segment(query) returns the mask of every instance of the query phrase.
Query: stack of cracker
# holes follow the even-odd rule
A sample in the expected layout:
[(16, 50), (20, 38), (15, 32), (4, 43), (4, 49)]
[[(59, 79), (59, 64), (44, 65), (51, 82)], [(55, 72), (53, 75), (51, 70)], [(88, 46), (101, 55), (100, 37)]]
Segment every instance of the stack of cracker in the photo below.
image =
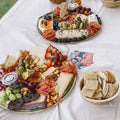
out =
[(89, 98), (94, 99), (98, 99), (98, 100), (102, 99), (106, 99), (111, 97), (115, 95), (117, 91), (119, 86), (114, 76), (111, 72), (107, 71), (100, 70), (95, 72), (84, 73), (83, 77), (84, 81), (83, 86), (81, 92), (82, 95)]

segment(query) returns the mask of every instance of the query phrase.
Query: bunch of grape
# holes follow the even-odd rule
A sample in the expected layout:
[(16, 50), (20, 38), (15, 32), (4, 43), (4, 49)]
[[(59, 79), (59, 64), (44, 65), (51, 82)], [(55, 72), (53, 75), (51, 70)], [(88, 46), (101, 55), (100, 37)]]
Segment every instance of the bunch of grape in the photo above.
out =
[(67, 59), (67, 56), (65, 55), (61, 55), (63, 54), (59, 51), (55, 53), (54, 56), (54, 61), (55, 65), (60, 66), (63, 64), (61, 63)]

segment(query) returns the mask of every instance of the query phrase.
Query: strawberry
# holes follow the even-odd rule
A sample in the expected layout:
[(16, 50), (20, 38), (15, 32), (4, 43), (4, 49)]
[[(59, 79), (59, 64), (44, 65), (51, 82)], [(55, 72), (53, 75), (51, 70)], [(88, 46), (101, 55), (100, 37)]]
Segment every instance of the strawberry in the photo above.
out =
[(57, 51), (56, 47), (55, 49), (54, 47), (52, 50), (52, 53), (56, 53)]
[(53, 47), (51, 44), (47, 49), (46, 53), (47, 52), (51, 52)]
[(50, 59), (49, 59), (45, 62), (43, 63), (49, 68), (52, 64), (52, 60)]
[(49, 52), (48, 51), (45, 55), (45, 59), (47, 59), (51, 58), (51, 53)]

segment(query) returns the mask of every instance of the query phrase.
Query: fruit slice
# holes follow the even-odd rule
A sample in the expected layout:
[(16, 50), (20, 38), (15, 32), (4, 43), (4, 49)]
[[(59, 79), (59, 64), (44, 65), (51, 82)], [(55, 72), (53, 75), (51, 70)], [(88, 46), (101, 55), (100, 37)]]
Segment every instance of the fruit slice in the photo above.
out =
[(51, 44), (47, 49), (46, 52), (51, 52), (53, 47)]
[(45, 55), (46, 60), (47, 59), (51, 58), (51, 53), (49, 52), (48, 51)]
[(50, 67), (52, 64), (52, 60), (48, 59), (50, 60), (48, 60), (45, 62), (43, 63), (48, 67)]
[(55, 49), (54, 47), (52, 50), (52, 53), (56, 53), (57, 51), (56, 47)]
[(47, 51), (45, 52), (56, 53), (57, 51), (57, 49), (51, 45), (47, 48)]

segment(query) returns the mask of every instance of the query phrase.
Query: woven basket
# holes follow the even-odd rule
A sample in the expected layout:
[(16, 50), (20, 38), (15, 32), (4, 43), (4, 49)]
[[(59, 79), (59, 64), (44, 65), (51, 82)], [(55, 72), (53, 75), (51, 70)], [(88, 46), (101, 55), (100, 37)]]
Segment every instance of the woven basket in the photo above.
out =
[(118, 7), (120, 4), (120, 0), (118, 1), (113, 1), (115, 2), (109, 1), (101, 0), (104, 5), (104, 6), (113, 8), (114, 7)]
[[(82, 96), (84, 99), (94, 104), (101, 105), (106, 104), (113, 100), (114, 99), (119, 95), (120, 91), (120, 86), (119, 79), (116, 79), (116, 81), (119, 85), (118, 91), (117, 91), (115, 95), (107, 99), (102, 100), (98, 100), (92, 99)], [(83, 76), (80, 80), (78, 86), (79, 84), (80, 94), (83, 87), (84, 81)]]
[(66, 1), (67, 0), (49, 0), (54, 3), (59, 4)]

